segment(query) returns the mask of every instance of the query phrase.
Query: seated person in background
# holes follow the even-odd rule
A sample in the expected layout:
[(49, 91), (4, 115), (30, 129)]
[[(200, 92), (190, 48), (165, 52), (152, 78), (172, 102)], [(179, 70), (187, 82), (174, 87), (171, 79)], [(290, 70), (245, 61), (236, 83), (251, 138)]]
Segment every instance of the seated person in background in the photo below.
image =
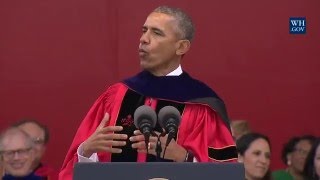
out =
[(317, 138), (314, 143), (310, 151), (306, 160), (305, 166), (303, 171), (306, 178), (306, 180), (319, 180), (320, 178), (320, 138)]
[(248, 180), (271, 180), (271, 173), (269, 168), (270, 164), (270, 161), (271, 151), (269, 138), (264, 135), (257, 133), (247, 133), (239, 138), (236, 143), (237, 148), (238, 152), (238, 162), (242, 163), (244, 164), (245, 172), (245, 179)]
[(22, 120), (13, 125), (19, 128), (25, 132), (30, 136), (34, 143), (35, 157), (35, 159), (32, 166), (34, 170), (37, 174), (39, 174), (44, 177), (50, 177), (50, 179), (58, 179), (58, 172), (56, 171), (52, 168), (42, 163), (41, 162), (46, 150), (46, 146), (49, 140), (49, 131), (47, 127), (39, 123), (38, 121), (34, 120)]
[(232, 134), (235, 139), (236, 140), (240, 138), (241, 136), (250, 132), (251, 132), (251, 130), (249, 126), (249, 123), (245, 120), (234, 120), (230, 121), (230, 123)]
[(1, 158), (3, 161), (3, 165), (5, 172), (5, 174), (2, 179), (5, 180), (13, 180), (17, 179), (32, 180), (42, 180), (42, 178), (34, 173), (32, 168), (32, 164), (35, 158), (34, 144), (30, 137), (23, 131), (15, 127), (11, 127), (6, 130), (0, 135), (0, 146)]
[(277, 180), (303, 180), (304, 178), (303, 173), (303, 169), (305, 164), (306, 158), (308, 154), (315, 139), (315, 137), (310, 135), (306, 135), (304, 136), (291, 138), (284, 146), (282, 152), (282, 158), (283, 162), (288, 166), (285, 170), (278, 170), (273, 172), (272, 174), (274, 179)]

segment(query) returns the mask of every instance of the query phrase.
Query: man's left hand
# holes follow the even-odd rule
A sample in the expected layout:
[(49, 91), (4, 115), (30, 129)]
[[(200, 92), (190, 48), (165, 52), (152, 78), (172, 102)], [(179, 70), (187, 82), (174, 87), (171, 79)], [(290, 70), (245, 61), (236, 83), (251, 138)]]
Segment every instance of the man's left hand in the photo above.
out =
[[(169, 159), (178, 162), (184, 162), (186, 156), (187, 150), (180, 146), (173, 138), (166, 149), (164, 159)], [(147, 153), (147, 149), (146, 148), (144, 135), (138, 130), (137, 130), (135, 131), (134, 132), (134, 136), (132, 136), (128, 139), (133, 143), (131, 148), (135, 148), (139, 152)], [(150, 154), (152, 154), (156, 156), (156, 151), (155, 151), (158, 139), (158, 137), (152, 136), (151, 135), (149, 139), (148, 152)], [(163, 158), (163, 154), (165, 149), (165, 145), (168, 137), (168, 134), (164, 136), (160, 137), (161, 147), (162, 147), (161, 158)], [(159, 137), (160, 133), (159, 132), (155, 132)]]

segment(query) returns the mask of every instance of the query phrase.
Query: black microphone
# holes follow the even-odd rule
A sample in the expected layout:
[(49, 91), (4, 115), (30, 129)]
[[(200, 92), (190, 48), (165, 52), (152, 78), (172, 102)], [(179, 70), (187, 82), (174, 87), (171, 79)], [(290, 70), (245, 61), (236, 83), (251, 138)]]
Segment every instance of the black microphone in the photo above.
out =
[(175, 107), (171, 106), (165, 106), (159, 111), (158, 116), (159, 123), (161, 127), (165, 129), (165, 130), (168, 135), (167, 141), (166, 142), (166, 146), (168, 146), (168, 145), (173, 138), (175, 138), (177, 133), (181, 118), (180, 112)]
[(134, 115), (134, 121), (135, 127), (139, 129), (144, 136), (145, 137), (145, 141), (146, 149), (148, 149), (149, 138), (156, 124), (157, 118), (157, 116), (155, 112), (151, 107), (146, 105), (142, 105), (135, 110)]

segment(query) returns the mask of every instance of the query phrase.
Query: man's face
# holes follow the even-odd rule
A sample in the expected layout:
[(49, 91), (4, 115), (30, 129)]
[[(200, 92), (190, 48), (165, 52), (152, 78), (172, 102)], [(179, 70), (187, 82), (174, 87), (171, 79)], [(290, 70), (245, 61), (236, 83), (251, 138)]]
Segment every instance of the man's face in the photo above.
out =
[(26, 123), (19, 126), (20, 130), (21, 129), (29, 135), (34, 142), (35, 157), (35, 167), (36, 165), (37, 167), (41, 160), (46, 148), (44, 142), (45, 135), (44, 130), (34, 123)]
[(34, 151), (26, 142), (26, 137), (21, 134), (13, 134), (15, 135), (10, 135), (4, 138), (2, 142), (2, 144), (4, 148), (2, 154), (1, 154), (3, 162), (3, 166), (7, 174), (10, 174), (18, 177), (25, 176), (31, 173), (33, 169), (32, 164), (34, 160)]
[(180, 58), (177, 54), (177, 50), (179, 46), (179, 42), (177, 21), (173, 17), (166, 14), (153, 12), (148, 16), (144, 25), (142, 29), (142, 35), (140, 39), (139, 49), (140, 63), (141, 67), (155, 74), (160, 75), (165, 75), (173, 70), (178, 66), (180, 62)]

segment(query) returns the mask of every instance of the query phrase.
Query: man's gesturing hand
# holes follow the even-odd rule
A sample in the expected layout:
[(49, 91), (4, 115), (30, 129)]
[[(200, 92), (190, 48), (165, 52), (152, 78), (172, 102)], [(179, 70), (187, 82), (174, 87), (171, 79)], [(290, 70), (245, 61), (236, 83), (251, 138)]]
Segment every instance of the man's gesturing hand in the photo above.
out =
[(119, 148), (113, 148), (113, 146), (119, 146), (117, 147), (125, 146), (126, 144), (126, 139), (128, 138), (126, 134), (119, 134), (115, 133), (123, 130), (123, 126), (109, 126), (105, 127), (105, 126), (109, 120), (110, 116), (107, 112), (104, 117), (94, 133), (85, 141), (83, 143), (83, 156), (88, 158), (94, 153), (100, 152), (104, 151), (112, 153), (120, 153), (123, 151)]

